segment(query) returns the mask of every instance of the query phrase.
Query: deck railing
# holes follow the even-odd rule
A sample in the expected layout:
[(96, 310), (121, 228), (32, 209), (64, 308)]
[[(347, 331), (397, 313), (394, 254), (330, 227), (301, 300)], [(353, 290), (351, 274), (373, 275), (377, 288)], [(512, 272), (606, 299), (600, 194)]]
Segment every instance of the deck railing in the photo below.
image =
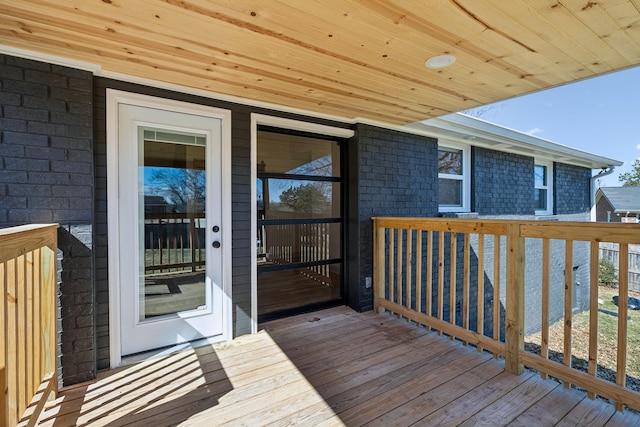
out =
[[(374, 307), (379, 312), (386, 311), (470, 344), (504, 358), (506, 370), (519, 374), (525, 365), (539, 371), (543, 377), (550, 375), (564, 381), (565, 387), (574, 384), (587, 390), (592, 399), (596, 394), (613, 400), (620, 411), (626, 405), (640, 411), (640, 393), (626, 387), (627, 357), (627, 305), (620, 304), (617, 316), (615, 383), (598, 377), (598, 248), (600, 242), (616, 242), (620, 247), (619, 301), (628, 301), (628, 244), (640, 244), (640, 229), (637, 225), (567, 222), (405, 218), (374, 218)], [(572, 362), (573, 319), (575, 303), (574, 248), (587, 258), (589, 274), (588, 286), (588, 367), (585, 372)], [(550, 307), (558, 305), (562, 299), (563, 345), (561, 362), (549, 357)], [(537, 304), (541, 309), (540, 330), (541, 340), (538, 352), (525, 350), (524, 341), (526, 310)], [(525, 301), (525, 286), (539, 286), (538, 301)], [(551, 283), (551, 270), (560, 266), (563, 283)]]
[(0, 307), (0, 331), (3, 335), (0, 345), (0, 425), (10, 426), (21, 425), (34, 425), (48, 397), (57, 391), (57, 264), (57, 225), (29, 225), (0, 230), (0, 293), (3, 297)]
[(205, 219), (204, 214), (168, 213), (145, 213), (145, 272), (150, 273), (164, 273), (180, 271), (190, 271), (194, 272), (204, 268), (205, 262), (204, 232), (205, 226)]
[[(282, 223), (259, 227), (257, 239), (259, 243), (258, 250), (259, 259), (267, 262), (282, 265), (304, 263), (305, 274), (325, 284), (329, 284), (330, 266), (321, 262), (331, 259), (331, 248), (330, 244), (332, 235), (331, 222), (297, 222), (297, 220), (309, 220), (309, 213), (285, 212), (278, 212), (278, 215), (270, 215), (268, 220), (282, 221)], [(262, 220), (266, 219), (263, 215)]]

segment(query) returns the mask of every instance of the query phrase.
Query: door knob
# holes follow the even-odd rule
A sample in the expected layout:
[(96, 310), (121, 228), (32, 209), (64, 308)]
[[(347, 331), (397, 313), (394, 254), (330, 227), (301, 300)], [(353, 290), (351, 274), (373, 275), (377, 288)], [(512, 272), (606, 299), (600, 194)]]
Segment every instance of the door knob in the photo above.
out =
[(214, 241), (212, 244), (213, 248), (220, 248), (221, 244), (219, 241)]

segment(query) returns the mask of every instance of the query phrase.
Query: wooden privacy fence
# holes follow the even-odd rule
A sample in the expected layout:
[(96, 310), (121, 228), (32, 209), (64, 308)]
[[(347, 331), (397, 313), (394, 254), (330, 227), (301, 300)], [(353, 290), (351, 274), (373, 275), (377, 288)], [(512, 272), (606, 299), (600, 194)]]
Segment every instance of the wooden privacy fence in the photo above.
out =
[[(587, 390), (591, 399), (597, 394), (613, 400), (620, 411), (626, 405), (640, 411), (640, 394), (626, 387), (627, 347), (627, 306), (620, 304), (617, 320), (617, 362), (615, 383), (598, 377), (598, 242), (616, 242), (620, 248), (619, 272), (628, 272), (628, 244), (640, 244), (640, 229), (637, 225), (567, 222), (478, 220), (411, 218), (373, 218), (374, 236), (374, 307), (379, 313), (386, 311), (455, 338), (504, 358), (506, 371), (519, 374), (525, 365), (540, 371), (543, 377), (551, 375), (564, 381), (565, 387), (575, 384)], [(586, 372), (572, 365), (574, 241), (589, 244), (589, 296), (588, 367)], [(562, 364), (549, 358), (551, 241), (564, 241), (564, 269), (563, 304), (563, 341)], [(541, 305), (541, 342), (539, 354), (524, 349), (525, 287), (530, 285), (527, 275), (534, 269), (539, 274), (542, 290), (539, 301), (533, 302)], [(526, 264), (525, 242), (529, 239), (539, 239), (542, 248), (539, 262)], [(619, 301), (626, 301), (628, 297), (628, 274), (620, 274)]]
[(23, 425), (34, 425), (48, 397), (57, 391), (57, 225), (28, 225), (0, 230), (0, 294), (4, 296), (0, 308), (0, 330), (3, 335), (0, 346), (0, 425), (10, 426)]
[[(628, 254), (629, 258), (628, 268), (629, 266), (628, 279), (629, 290), (640, 293), (640, 245), (630, 245)], [(611, 261), (615, 266), (619, 266), (619, 258), (620, 250), (618, 245), (610, 243), (600, 243), (600, 257)]]

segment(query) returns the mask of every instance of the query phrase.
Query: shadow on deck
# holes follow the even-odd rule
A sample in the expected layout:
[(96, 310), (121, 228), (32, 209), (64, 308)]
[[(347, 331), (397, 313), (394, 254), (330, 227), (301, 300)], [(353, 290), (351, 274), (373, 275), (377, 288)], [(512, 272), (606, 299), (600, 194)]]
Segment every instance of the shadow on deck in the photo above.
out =
[(607, 426), (640, 425), (640, 416), (630, 412), (616, 413), (612, 404), (599, 400), (591, 401), (581, 391), (564, 389), (560, 383), (552, 380), (545, 381), (529, 370), (519, 377), (505, 372), (503, 362), (477, 350), (394, 318), (369, 312), (361, 314), (341, 307), (266, 323), (260, 333), (218, 345), (202, 347), (106, 372), (96, 382), (64, 390), (47, 408), (40, 418), (40, 426), (106, 425), (110, 426), (147, 425), (155, 427), (181, 425), (249, 425), (361, 426), (458, 425), (574, 425)]

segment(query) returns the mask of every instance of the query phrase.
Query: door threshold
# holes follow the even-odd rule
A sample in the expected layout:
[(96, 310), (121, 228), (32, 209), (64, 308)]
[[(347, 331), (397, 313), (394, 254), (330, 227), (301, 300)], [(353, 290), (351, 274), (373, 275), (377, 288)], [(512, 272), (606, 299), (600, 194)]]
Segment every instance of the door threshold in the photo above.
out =
[(163, 357), (175, 354), (189, 349), (193, 349), (197, 348), (222, 342), (224, 341), (219, 335), (214, 337), (204, 338), (179, 344), (146, 351), (124, 356), (122, 356), (120, 366), (125, 366), (135, 364), (144, 361)]

